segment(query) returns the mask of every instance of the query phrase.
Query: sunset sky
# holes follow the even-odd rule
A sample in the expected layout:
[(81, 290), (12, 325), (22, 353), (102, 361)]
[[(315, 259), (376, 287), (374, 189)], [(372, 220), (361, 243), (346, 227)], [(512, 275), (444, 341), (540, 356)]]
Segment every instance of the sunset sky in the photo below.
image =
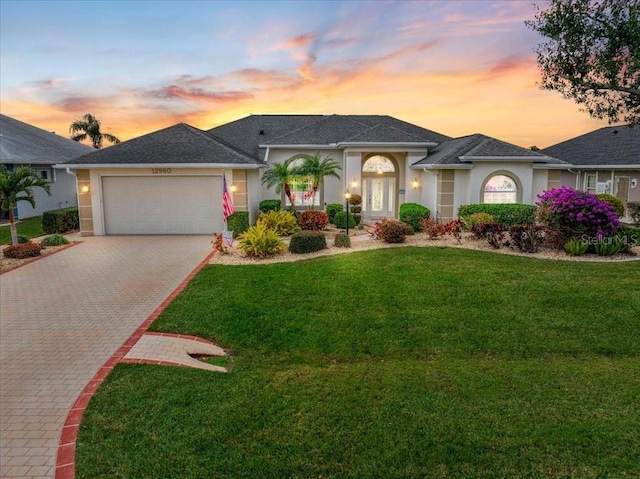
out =
[(295, 1), (290, 2), (126, 1), (1, 1), (0, 6), (0, 112), (67, 137), (69, 123), (88, 112), (98, 117), (105, 130), (125, 140), (180, 122), (204, 129), (252, 114), (387, 114), (454, 137), (479, 132), (526, 147), (534, 145), (544, 147), (606, 125), (606, 121), (594, 121), (571, 101), (538, 88), (539, 75), (533, 50), (542, 39), (523, 24), (534, 16), (533, 2), (545, 8), (545, 1)]

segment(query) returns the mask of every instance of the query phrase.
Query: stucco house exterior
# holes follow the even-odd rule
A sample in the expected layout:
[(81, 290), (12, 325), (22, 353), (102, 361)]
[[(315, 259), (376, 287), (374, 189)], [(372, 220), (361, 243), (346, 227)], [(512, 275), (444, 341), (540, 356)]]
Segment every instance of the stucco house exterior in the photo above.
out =
[[(406, 202), (422, 203), (444, 221), (455, 217), (459, 205), (480, 202), (519, 202), (533, 204), (542, 191), (561, 184), (561, 171), (571, 167), (566, 162), (479, 134), (454, 138), (388, 116), (368, 115), (252, 115), (205, 131), (185, 124), (175, 125), (80, 157), (56, 166), (76, 172), (81, 231), (83, 235), (128, 234), (209, 234), (223, 229), (222, 208), (222, 176), (233, 189), (235, 211), (248, 211), (252, 222), (256, 220), (260, 201), (279, 197), (286, 205), (286, 198), (263, 186), (261, 180), (264, 171), (272, 164), (317, 154), (324, 157), (329, 155), (341, 164), (340, 178), (327, 178), (315, 198), (317, 209), (328, 203), (343, 203), (345, 191), (363, 196), (362, 214), (364, 218), (397, 217), (399, 205)], [(312, 200), (303, 181), (297, 188), (294, 200), (296, 207), (307, 208)]]
[(2, 114), (0, 114), (0, 162), (10, 170), (23, 165), (32, 167), (44, 178), (50, 182), (51, 190), (51, 195), (47, 195), (41, 188), (33, 188), (36, 205), (34, 209), (29, 203), (22, 201), (17, 204), (16, 218), (23, 219), (40, 215), (45, 211), (77, 205), (76, 178), (65, 170), (56, 169), (52, 166), (83, 155), (94, 150), (92, 148), (69, 139)]
[(640, 202), (640, 127), (614, 126), (602, 128), (543, 149), (542, 153), (558, 158), (572, 165), (570, 169), (563, 171), (561, 175), (562, 184), (576, 189), (596, 193), (608, 193), (620, 198), (623, 202)]

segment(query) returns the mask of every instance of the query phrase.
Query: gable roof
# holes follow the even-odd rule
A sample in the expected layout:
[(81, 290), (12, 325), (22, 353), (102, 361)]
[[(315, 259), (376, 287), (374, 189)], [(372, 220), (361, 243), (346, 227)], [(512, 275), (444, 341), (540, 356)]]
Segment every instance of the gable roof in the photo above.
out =
[(538, 152), (530, 150), (481, 134), (471, 135), (444, 141), (430, 151), (429, 155), (415, 163), (411, 166), (466, 166), (469, 162), (482, 161), (528, 161), (536, 163), (555, 164), (564, 164), (564, 162)]
[(249, 156), (214, 138), (203, 131), (183, 123), (141, 136), (80, 157), (66, 163), (70, 165), (128, 165), (151, 164), (222, 164), (255, 166), (258, 162)]
[(72, 159), (95, 150), (88, 146), (2, 114), (0, 114), (0, 162), (7, 164), (51, 165)]
[(556, 157), (577, 166), (605, 166), (636, 165), (640, 166), (640, 126), (633, 127), (623, 126), (616, 126), (612, 127), (605, 127), (543, 149), (543, 153)]
[(253, 115), (211, 129), (207, 132), (263, 162), (267, 146), (295, 145), (300, 146), (328, 146), (343, 143), (435, 143), (448, 139), (449, 137), (386, 115)]

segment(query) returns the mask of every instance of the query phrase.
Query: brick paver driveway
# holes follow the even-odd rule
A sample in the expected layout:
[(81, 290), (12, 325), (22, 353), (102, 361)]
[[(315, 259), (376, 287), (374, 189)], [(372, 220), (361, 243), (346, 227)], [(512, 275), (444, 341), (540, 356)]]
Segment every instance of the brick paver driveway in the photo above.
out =
[(136, 329), (205, 257), (211, 250), (210, 238), (206, 237), (104, 237), (84, 238), (83, 243), (0, 276), (0, 473), (1, 477), (53, 477), (58, 441), (65, 418), (74, 401), (95, 373)]

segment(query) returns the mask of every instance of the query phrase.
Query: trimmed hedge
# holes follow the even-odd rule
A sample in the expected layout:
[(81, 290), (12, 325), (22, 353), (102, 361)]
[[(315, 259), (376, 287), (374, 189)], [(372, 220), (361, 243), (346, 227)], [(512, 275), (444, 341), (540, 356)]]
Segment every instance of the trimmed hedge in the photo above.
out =
[(536, 205), (514, 204), (469, 204), (467, 205), (461, 205), (458, 210), (458, 217), (466, 221), (469, 216), (476, 213), (485, 213), (491, 215), (496, 223), (501, 223), (507, 227), (519, 224), (533, 224), (535, 221)]
[[(340, 211), (335, 214), (333, 224), (338, 228), (345, 229), (347, 223), (346, 219), (347, 213), (346, 211)], [(355, 228), (356, 224), (356, 219), (353, 214), (349, 214), (349, 228)]]
[(270, 211), (277, 211), (281, 210), (281, 200), (275, 199), (269, 199), (267, 200), (262, 200), (259, 204), (259, 211), (263, 213), (267, 213)]
[(399, 220), (411, 226), (415, 232), (422, 231), (422, 226), (421, 224), (422, 220), (430, 216), (430, 210), (425, 206), (415, 203), (404, 203), (400, 205), (399, 212)]
[(227, 218), (227, 229), (233, 233), (233, 238), (235, 238), (241, 234), (246, 232), (249, 228), (249, 212), (235, 212)]
[(79, 221), (78, 208), (76, 207), (64, 209), (47, 211), (42, 214), (42, 226), (45, 234), (59, 234), (68, 232), (74, 230), (79, 229)]
[(5, 258), (17, 259), (21, 259), (39, 256), (41, 255), (41, 251), (43, 248), (41, 245), (33, 242), (28, 242), (26, 243), (11, 245), (3, 249), (3, 254)]
[(344, 211), (344, 207), (342, 204), (338, 203), (331, 203), (326, 206), (325, 211), (327, 215), (328, 221), (333, 224), (333, 221), (335, 214), (339, 212)]
[(606, 193), (602, 194), (597, 194), (598, 199), (607, 203), (611, 205), (618, 216), (620, 218), (624, 217), (625, 212), (625, 208), (624, 203), (620, 199), (613, 195)]
[(300, 254), (309, 253), (322, 250), (327, 248), (326, 238), (323, 232), (311, 230), (303, 230), (292, 235), (290, 240), (289, 251), (295, 254)]

